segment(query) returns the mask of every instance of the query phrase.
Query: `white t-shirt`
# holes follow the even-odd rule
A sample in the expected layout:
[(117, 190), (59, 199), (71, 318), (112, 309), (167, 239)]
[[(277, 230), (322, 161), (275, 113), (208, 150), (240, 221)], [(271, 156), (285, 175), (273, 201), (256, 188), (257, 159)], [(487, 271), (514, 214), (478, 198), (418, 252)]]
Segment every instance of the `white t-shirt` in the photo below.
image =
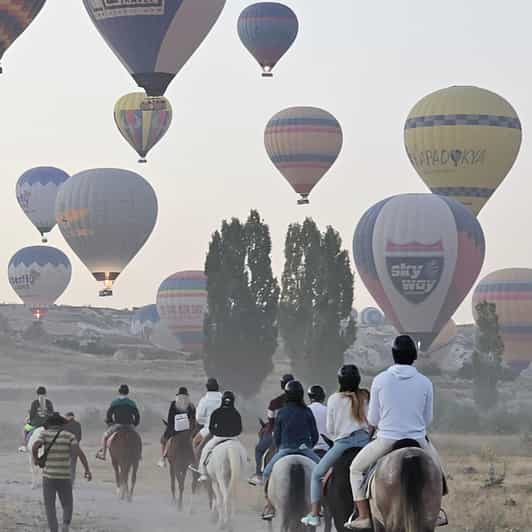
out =
[(312, 402), (309, 407), (313, 413), (316, 423), (318, 432), (320, 435), (318, 442), (314, 448), (316, 450), (321, 450), (328, 451), (329, 447), (326, 443), (321, 436), (321, 434), (327, 434), (327, 427), (326, 423), (327, 419), (327, 408), (324, 404), (317, 402)]
[(408, 438), (418, 440), (425, 438), (427, 428), (433, 420), (433, 387), (430, 380), (417, 371), (414, 366), (404, 365), (395, 365), (380, 374), (373, 380), (368, 415), (369, 424), (378, 428), (377, 438), (399, 440)]
[(203, 425), (202, 433), (203, 437), (209, 433), (210, 418), (213, 412), (221, 406), (222, 398), (222, 394), (219, 392), (207, 392), (199, 401), (196, 412), (196, 419), (199, 425)]
[[(334, 441), (348, 436), (355, 431), (368, 428), (366, 423), (361, 423), (353, 417), (351, 409), (351, 399), (341, 393), (335, 393), (329, 397), (327, 405), (327, 420), (326, 424), (327, 430), (327, 435)], [(365, 403), (364, 410), (365, 412), (368, 406)]]

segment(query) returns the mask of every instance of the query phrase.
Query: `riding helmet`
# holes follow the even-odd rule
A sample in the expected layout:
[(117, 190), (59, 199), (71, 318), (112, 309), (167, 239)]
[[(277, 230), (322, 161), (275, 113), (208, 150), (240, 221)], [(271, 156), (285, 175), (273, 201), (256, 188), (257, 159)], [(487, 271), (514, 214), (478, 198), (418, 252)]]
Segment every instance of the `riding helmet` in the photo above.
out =
[(118, 392), (120, 396), (121, 395), (129, 395), (129, 388), (127, 384), (122, 384), (119, 388)]
[(356, 365), (352, 364), (346, 364), (341, 367), (338, 372), (338, 381), (341, 388), (347, 391), (353, 391), (357, 390), (359, 386), (361, 381), (361, 377), (358, 369)]
[(285, 374), (281, 379), (280, 384), (281, 382), (281, 387), (284, 391), (285, 389), (287, 384), (290, 382), (295, 380), (294, 376), (291, 374)]
[(405, 364), (410, 365), (416, 360), (418, 355), (417, 351), (417, 347), (414, 341), (410, 336), (406, 335), (401, 335), (396, 337), (392, 346), (392, 352), (394, 360), (397, 364)]
[(188, 389), (185, 387), (180, 387), (178, 390), (177, 395), (183, 395), (188, 396), (189, 394)]
[(325, 401), (326, 395), (325, 391), (322, 386), (318, 385), (314, 385), (309, 388), (307, 393), (309, 397), (312, 401), (315, 401), (323, 403)]
[(225, 407), (234, 407), (235, 401), (235, 396), (233, 392), (231, 391), (225, 391), (222, 397), (222, 406)]
[(214, 378), (210, 378), (207, 380), (206, 387), (207, 391), (214, 392), (218, 392), (219, 390), (219, 386), (218, 381)]
[(300, 381), (292, 380), (287, 383), (285, 387), (286, 401), (291, 402), (302, 403), (304, 400), (304, 389)]
[(37, 395), (46, 395), (47, 393), (47, 391), (45, 387), (43, 386), (39, 386), (36, 392)]

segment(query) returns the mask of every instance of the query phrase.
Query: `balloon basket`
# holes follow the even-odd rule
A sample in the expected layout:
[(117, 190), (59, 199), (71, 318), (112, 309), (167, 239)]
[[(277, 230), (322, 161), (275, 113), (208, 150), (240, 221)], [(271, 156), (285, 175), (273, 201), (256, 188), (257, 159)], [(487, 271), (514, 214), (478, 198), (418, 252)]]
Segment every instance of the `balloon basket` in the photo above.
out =
[(47, 238), (43, 236), (41, 240), (42, 243), (48, 243), (48, 239)]
[(273, 78), (273, 73), (271, 72), (263, 72), (262, 75), (263, 78)]
[(309, 199), (305, 198), (302, 198), (297, 201), (298, 206), (299, 205), (308, 205), (310, 203)]
[(138, 161), (139, 164), (143, 164), (147, 163), (147, 159), (145, 158), (140, 158)]
[(99, 297), (108, 297), (113, 295), (113, 291), (110, 289), (107, 288), (100, 291), (99, 292)]

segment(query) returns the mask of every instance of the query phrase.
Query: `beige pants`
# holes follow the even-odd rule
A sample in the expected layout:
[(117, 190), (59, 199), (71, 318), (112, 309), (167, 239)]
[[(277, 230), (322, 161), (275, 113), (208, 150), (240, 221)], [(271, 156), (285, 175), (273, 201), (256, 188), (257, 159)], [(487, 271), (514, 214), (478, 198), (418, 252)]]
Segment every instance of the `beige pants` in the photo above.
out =
[[(366, 500), (367, 496), (363, 488), (364, 480), (364, 475), (369, 468), (375, 464), (378, 460), (391, 452), (397, 440), (382, 439), (378, 438), (371, 442), (359, 452), (353, 461), (350, 468), (350, 477), (354, 500), (359, 501)], [(425, 439), (417, 440), (421, 447), (429, 453), (435, 461), (441, 468), (441, 462), (438, 453), (432, 444)]]

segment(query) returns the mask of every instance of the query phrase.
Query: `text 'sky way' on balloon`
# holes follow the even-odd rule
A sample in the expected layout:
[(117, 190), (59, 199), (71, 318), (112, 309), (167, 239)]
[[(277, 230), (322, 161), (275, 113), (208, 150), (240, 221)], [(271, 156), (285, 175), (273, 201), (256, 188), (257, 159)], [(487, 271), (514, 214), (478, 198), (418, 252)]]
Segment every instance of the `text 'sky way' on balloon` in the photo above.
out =
[(384, 324), (385, 320), (383, 313), (378, 309), (374, 307), (365, 307), (361, 312), (359, 316), (359, 321), (361, 325), (368, 327), (379, 327)]
[(279, 112), (271, 118), (266, 127), (264, 137), (266, 150), (272, 162), (293, 188), (301, 197), (297, 204), (309, 204), (308, 196), (318, 182), (332, 166), (338, 157), (342, 148), (343, 136), (341, 127), (335, 117), (326, 111), (315, 107), (292, 107)]
[(479, 303), (486, 302), (495, 304), (499, 323), (501, 336), (504, 344), (504, 360), (511, 366), (519, 370), (526, 369), (532, 361), (532, 269), (524, 268), (514, 268), (495, 271), (482, 279), (476, 287), (473, 296), (473, 314), (476, 320), (478, 316), (475, 308)]
[(216, 22), (225, 4), (225, 0), (82, 0), (94, 24), (106, 42), (139, 86), (145, 89), (148, 96), (162, 96), (170, 83), (204, 40)]
[(471, 288), (479, 275), (485, 257), (485, 241), (481, 226), (472, 213), (460, 203), (447, 197), (430, 194), (405, 194), (388, 198), (371, 207), (363, 216), (357, 226), (354, 237), (354, 258), (359, 273), (366, 287), (390, 321), (400, 333), (409, 334), (419, 342), (422, 350), (426, 351), (444, 326), (448, 322)]
[(101, 168), (84, 171), (73, 176), (63, 184), (57, 195), (55, 211), (57, 223), (66, 241), (97, 281), (103, 282), (104, 287), (99, 296), (111, 296), (114, 282), (148, 239), (156, 223), (158, 207), (155, 192), (149, 183), (138, 174), (123, 169)]
[(260, 2), (249, 6), (243, 10), (238, 20), (238, 33), (241, 40), (244, 45), (263, 69), (262, 77), (272, 77), (273, 68), (289, 49), (297, 37), (299, 26), (297, 16), (288, 6), (275, 2)]
[(20, 249), (11, 259), (8, 266), (8, 275), (10, 284), (19, 297), (30, 310), (36, 319), (40, 319), (63, 293), (71, 281), (71, 263), (65, 254), (56, 248), (45, 246), (33, 246)]
[(41, 234), (43, 243), (47, 242), (45, 235), (51, 231), (56, 225), (55, 214), (55, 204), (57, 193), (60, 186), (70, 177), (67, 173), (55, 167), (38, 167), (25, 171), (18, 180), (16, 186), (16, 194), (18, 202), (24, 212), (33, 224)]
[(207, 280), (205, 274), (201, 271), (183, 271), (174, 274), (163, 281), (159, 288), (157, 296), (157, 308), (162, 321), (174, 336), (183, 351), (195, 353), (201, 352), (203, 348), (204, 335), (203, 328), (205, 315), (207, 311)]
[(144, 339), (149, 340), (156, 325), (159, 323), (160, 319), (156, 304), (150, 304), (137, 309), (134, 313), (130, 326), (131, 335), (142, 337)]
[(132, 93), (121, 97), (114, 106), (114, 117), (116, 125), (121, 134), (140, 156), (139, 162), (145, 163), (147, 154), (162, 138), (166, 133), (171, 123), (172, 117), (172, 109), (169, 101), (163, 97), (148, 97), (143, 93)]
[[(2, 0), (0, 3), (0, 58), (1, 60), (5, 52), (20, 35), (31, 23), (41, 10), (44, 5), (46, 0)], [(0, 67), (0, 74), (2, 69)]]
[(522, 137), (521, 124), (515, 110), (505, 99), (490, 91), (472, 86), (454, 86), (431, 93), (419, 101), (410, 112), (405, 125), (404, 136), (406, 151), (415, 169), (433, 193), (450, 197), (462, 203), (477, 215), (510, 171), (518, 155)]

